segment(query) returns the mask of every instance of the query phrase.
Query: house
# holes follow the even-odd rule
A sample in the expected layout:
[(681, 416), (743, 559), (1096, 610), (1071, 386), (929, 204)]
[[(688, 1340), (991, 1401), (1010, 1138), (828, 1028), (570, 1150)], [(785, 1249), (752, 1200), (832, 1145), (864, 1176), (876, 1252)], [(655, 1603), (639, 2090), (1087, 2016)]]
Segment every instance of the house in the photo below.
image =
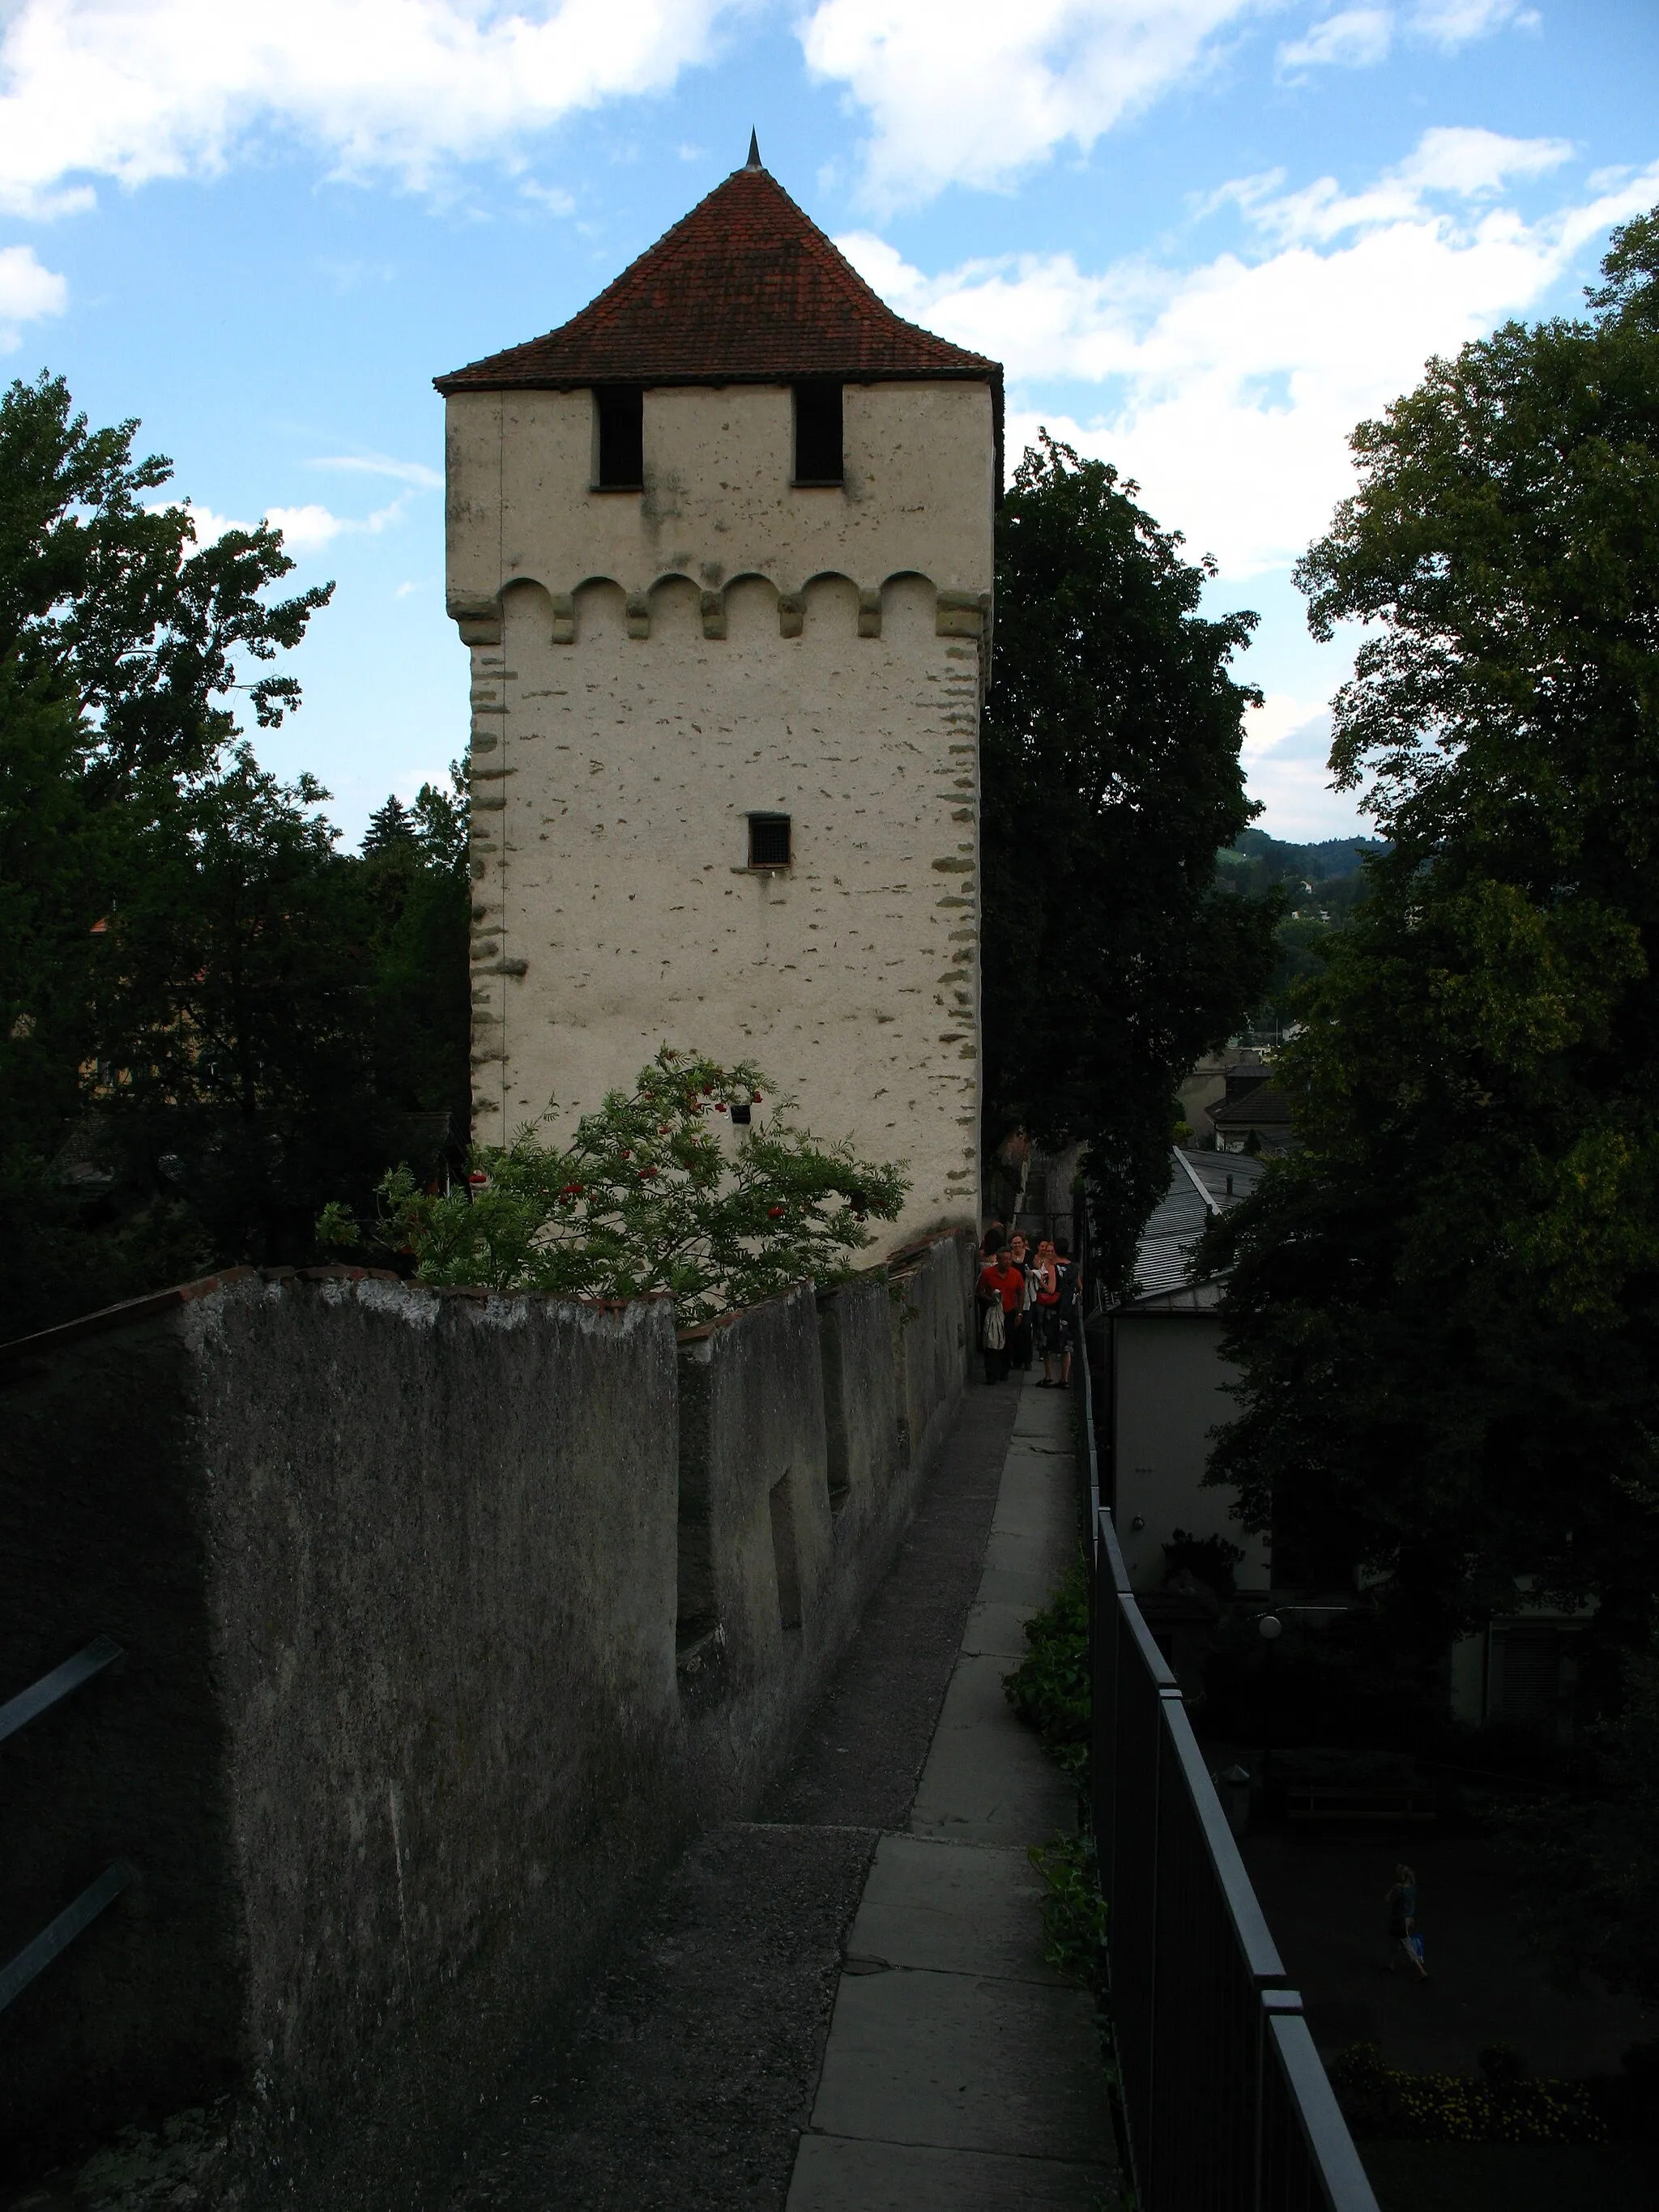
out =
[(1291, 1100), (1273, 1082), (1269, 1066), (1238, 1067), (1227, 1073), (1225, 1096), (1209, 1110), (1217, 1148), (1229, 1152), (1282, 1153), (1291, 1150), (1296, 1142)]
[(625, 1084), (664, 1042), (765, 1068), (820, 1138), (850, 1137), (863, 1156), (908, 1162), (913, 1188), (883, 1249), (980, 1214), (979, 717), (991, 656), (994, 512), (1000, 478), (1001, 368), (894, 315), (762, 165), (751, 157), (568, 324), (446, 376), (448, 608), (471, 655), (474, 1135), (499, 1143), (556, 1101), (562, 1122)]
[(1214, 1146), (1216, 1135), (1211, 1116), (1214, 1109), (1229, 1097), (1229, 1078), (1258, 1070), (1267, 1073), (1260, 1050), (1235, 1043), (1202, 1056), (1178, 1086), (1177, 1095), (1183, 1117), (1192, 1133), (1192, 1143), (1200, 1147)]
[(1218, 1538), (1243, 1551), (1235, 1571), (1240, 1591), (1265, 1594), (1271, 1583), (1270, 1546), (1231, 1517), (1232, 1492), (1203, 1484), (1214, 1430), (1235, 1410), (1226, 1388), (1237, 1371), (1220, 1357), (1222, 1283), (1218, 1279), (1188, 1279), (1197, 1245), (1210, 1217), (1241, 1200), (1264, 1170), (1254, 1158), (1172, 1148), (1170, 1187), (1141, 1237), (1135, 1264), (1136, 1291), (1109, 1311), (1109, 1500), (1126, 1566), (1137, 1595), (1166, 1588), (1166, 1550), (1179, 1531), (1200, 1540)]

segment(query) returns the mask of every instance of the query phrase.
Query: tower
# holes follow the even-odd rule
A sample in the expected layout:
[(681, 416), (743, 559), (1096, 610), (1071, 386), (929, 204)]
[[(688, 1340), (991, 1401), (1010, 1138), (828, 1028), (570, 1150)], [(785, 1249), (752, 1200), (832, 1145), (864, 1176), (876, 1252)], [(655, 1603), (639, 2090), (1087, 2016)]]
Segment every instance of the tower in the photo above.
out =
[(474, 1135), (501, 1144), (557, 1099), (562, 1123), (632, 1077), (663, 1042), (765, 1067), (819, 1138), (852, 1137), (863, 1157), (908, 1162), (913, 1188), (887, 1249), (934, 1225), (977, 1218), (979, 1170), (979, 715), (989, 659), (1001, 369), (895, 316), (761, 165), (751, 156), (569, 323), (435, 381), (447, 399), (447, 605), (471, 654)]

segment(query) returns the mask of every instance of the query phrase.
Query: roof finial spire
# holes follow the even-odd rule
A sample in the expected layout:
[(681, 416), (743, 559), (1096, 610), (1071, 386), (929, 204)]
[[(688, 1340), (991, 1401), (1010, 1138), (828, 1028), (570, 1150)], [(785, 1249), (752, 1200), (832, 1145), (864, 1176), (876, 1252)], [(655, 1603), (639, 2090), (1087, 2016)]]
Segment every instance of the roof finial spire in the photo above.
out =
[(750, 169), (760, 169), (763, 166), (759, 151), (757, 131), (751, 127), (750, 142), (746, 165)]

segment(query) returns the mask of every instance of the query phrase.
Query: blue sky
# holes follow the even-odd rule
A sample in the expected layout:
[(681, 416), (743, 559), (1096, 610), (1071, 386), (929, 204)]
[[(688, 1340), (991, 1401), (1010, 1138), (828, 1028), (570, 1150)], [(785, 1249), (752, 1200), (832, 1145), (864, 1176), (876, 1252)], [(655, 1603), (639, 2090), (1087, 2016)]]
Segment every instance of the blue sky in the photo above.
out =
[(1344, 835), (1357, 821), (1352, 801), (1325, 788), (1326, 706), (1352, 647), (1310, 641), (1289, 568), (1349, 484), (1346, 430), (1416, 380), (1424, 360), (1506, 319), (1575, 308), (1612, 223), (1659, 201), (1659, 7), (1650, 0), (1417, 0), (1329, 8), (1301, 0), (0, 0), (0, 375), (60, 370), (94, 421), (141, 416), (141, 448), (167, 452), (203, 523), (270, 515), (286, 528), (301, 583), (335, 577), (337, 596), (293, 662), (307, 704), (258, 750), (275, 768), (319, 773), (350, 837), (380, 798), (441, 774), (465, 742), (466, 659), (442, 611), (441, 410), (431, 375), (562, 322), (744, 157), (753, 123), (768, 166), (900, 311), (1007, 362), (1012, 449), (1042, 421), (1137, 477), (1150, 511), (1221, 562), (1213, 601), (1262, 613), (1244, 671), (1269, 694), (1246, 739), (1251, 782), (1279, 836)]

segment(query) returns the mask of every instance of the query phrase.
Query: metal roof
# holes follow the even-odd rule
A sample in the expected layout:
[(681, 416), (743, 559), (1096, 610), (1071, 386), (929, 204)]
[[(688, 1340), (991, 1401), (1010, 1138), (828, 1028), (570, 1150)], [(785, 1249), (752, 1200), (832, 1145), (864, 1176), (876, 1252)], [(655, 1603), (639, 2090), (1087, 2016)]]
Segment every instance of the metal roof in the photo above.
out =
[(1219, 1291), (1211, 1285), (1193, 1285), (1187, 1271), (1210, 1215), (1224, 1212), (1243, 1198), (1265, 1170), (1265, 1164), (1247, 1155), (1171, 1149), (1170, 1185), (1142, 1233), (1134, 1266), (1137, 1295), (1119, 1310), (1211, 1310), (1218, 1301)]

